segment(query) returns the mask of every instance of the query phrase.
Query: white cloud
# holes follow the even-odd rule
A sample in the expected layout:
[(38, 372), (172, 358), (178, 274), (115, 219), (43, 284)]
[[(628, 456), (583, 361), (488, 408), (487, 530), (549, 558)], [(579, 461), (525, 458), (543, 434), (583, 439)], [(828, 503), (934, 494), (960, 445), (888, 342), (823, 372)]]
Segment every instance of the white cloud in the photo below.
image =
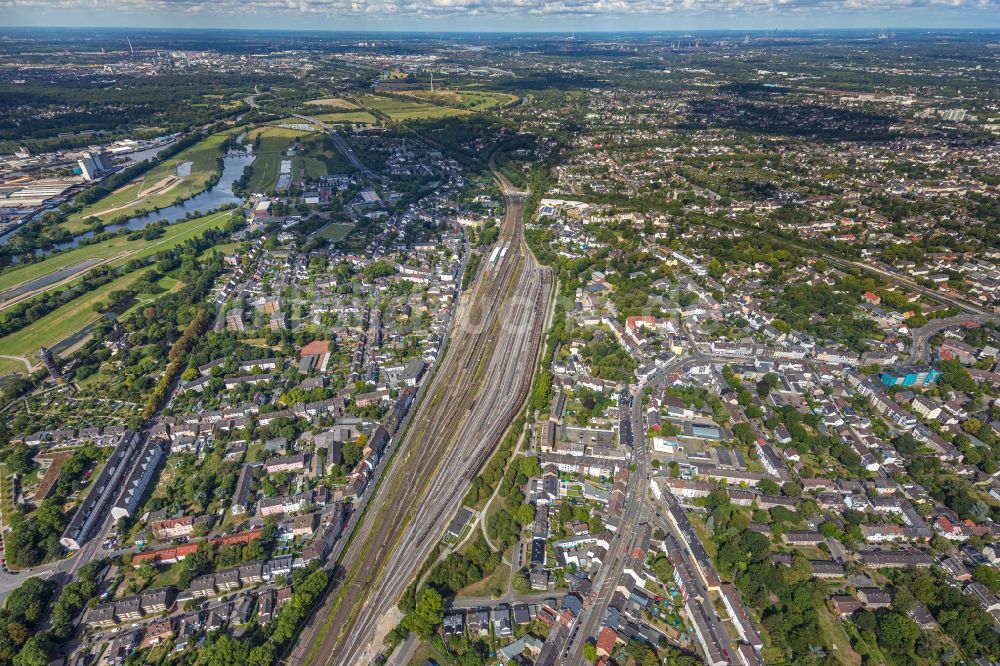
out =
[(30, 9), (107, 12), (135, 15), (151, 13), (198, 13), (218, 15), (267, 14), (338, 17), (361, 16), (411, 16), (423, 18), (474, 16), (622, 16), (683, 14), (689, 16), (759, 14), (772, 13), (801, 16), (807, 14), (864, 14), (869, 12), (902, 13), (918, 10), (989, 10), (1000, 6), (1000, 0), (536, 0), (212, 0), (211, 4), (196, 0), (4, 0), (0, 0), (0, 7), (24, 12)]

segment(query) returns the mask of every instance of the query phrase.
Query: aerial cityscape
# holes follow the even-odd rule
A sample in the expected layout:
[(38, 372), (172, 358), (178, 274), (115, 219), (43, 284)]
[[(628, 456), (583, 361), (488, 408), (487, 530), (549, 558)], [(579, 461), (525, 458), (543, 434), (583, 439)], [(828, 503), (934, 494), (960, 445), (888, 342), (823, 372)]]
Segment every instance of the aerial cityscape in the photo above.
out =
[(421, 10), (391, 3), (252, 3), (203, 9), (196, 3), (145, 2), (114, 16), (113, 3), (9, 2), (9, 27), (0, 27), (0, 666), (239, 665), (834, 666), (1000, 664), (1000, 9), (993, 2), (911, 3), (855, 15), (845, 2), (752, 2), (742, 29), (721, 0), (686, 16), (686, 3), (666, 2), (680, 29), (642, 2), (569, 6), (432, 2)]

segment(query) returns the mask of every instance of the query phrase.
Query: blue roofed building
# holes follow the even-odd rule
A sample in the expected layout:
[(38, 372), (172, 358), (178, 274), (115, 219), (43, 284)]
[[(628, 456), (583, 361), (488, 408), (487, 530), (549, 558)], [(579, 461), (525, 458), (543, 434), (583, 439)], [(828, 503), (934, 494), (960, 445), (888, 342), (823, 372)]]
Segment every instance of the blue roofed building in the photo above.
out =
[(938, 370), (927, 367), (921, 367), (895, 371), (889, 370), (882, 372), (880, 378), (883, 384), (889, 387), (897, 386), (904, 387), (929, 385), (937, 380), (942, 373)]
[(720, 429), (714, 426), (705, 424), (692, 424), (689, 426), (690, 432), (690, 436), (703, 439), (721, 440), (722, 436)]

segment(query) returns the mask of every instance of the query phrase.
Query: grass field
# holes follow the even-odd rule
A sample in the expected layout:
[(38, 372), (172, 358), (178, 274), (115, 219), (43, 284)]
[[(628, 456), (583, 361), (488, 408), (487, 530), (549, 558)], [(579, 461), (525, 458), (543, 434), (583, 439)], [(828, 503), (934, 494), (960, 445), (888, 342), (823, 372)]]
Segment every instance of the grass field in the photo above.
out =
[(217, 251), (224, 255), (232, 253), (241, 246), (241, 242), (233, 242), (229, 243), (226, 243), (214, 246), (205, 250), (199, 255), (199, 259), (203, 259)]
[(327, 164), (323, 161), (316, 157), (311, 155), (307, 155), (300, 158), (301, 164), (305, 171), (305, 175), (307, 179), (313, 180), (328, 174)]
[(175, 292), (184, 286), (183, 282), (171, 276), (164, 276), (159, 279), (156, 284), (166, 291), (155, 294), (138, 294), (135, 303), (121, 314), (120, 318), (130, 315), (134, 311), (154, 301), (165, 294)]
[(465, 597), (484, 597), (491, 596), (496, 589), (502, 589), (501, 597), (506, 591), (510, 575), (510, 566), (502, 562), (497, 567), (490, 575), (483, 579), (467, 586), (458, 591), (456, 597), (460, 598)]
[(403, 109), (395, 111), (389, 114), (393, 121), (399, 121), (433, 119), (457, 116), (469, 113), (463, 110), (448, 107), (430, 106), (423, 106), (425, 107)]
[[(84, 209), (87, 210), (103, 210), (124, 205), (137, 199), (140, 191), (143, 187), (145, 182), (145, 178), (141, 178), (122, 187), (105, 197), (95, 204)], [(82, 214), (70, 216), (65, 225), (71, 231), (77, 232), (85, 229), (82, 221), (86, 216)]]
[(819, 624), (834, 648), (832, 653), (838, 661), (846, 666), (860, 666), (862, 659), (853, 649), (849, 638), (844, 628), (825, 606), (821, 604), (817, 608)]
[[(341, 123), (372, 124), (376, 121), (375, 117), (367, 111), (359, 110), (352, 111), (348, 110), (334, 113), (316, 113), (317, 109), (313, 108), (305, 108), (298, 112), (311, 118), (326, 123), (335, 125)], [(289, 124), (305, 124), (308, 122), (300, 118), (290, 117), (273, 121), (274, 125)], [(317, 130), (321, 129), (317, 126)]]
[(269, 192), (274, 189), (279, 177), (280, 162), (284, 159), (292, 159), (285, 154), (287, 150), (297, 137), (310, 136), (309, 132), (277, 127), (263, 127), (251, 131), (247, 137), (247, 141), (254, 144), (256, 158), (251, 166), (252, 174), (248, 187), (251, 192)]
[(94, 309), (94, 305), (106, 300), (111, 291), (126, 289), (141, 278), (151, 268), (147, 267), (133, 272), (112, 281), (73, 300), (22, 329), (0, 339), (0, 347), (7, 355), (26, 356), (37, 354), (39, 346), (51, 347), (62, 340), (76, 333), (100, 317), (100, 313)]
[(428, 90), (406, 91), (401, 93), (431, 104), (443, 104), (460, 105), (473, 112), (484, 111), (517, 101), (518, 97), (512, 94), (486, 91), (458, 89), (460, 90), (445, 90), (432, 92)]
[(144, 589), (148, 589), (171, 586), (177, 586), (182, 568), (180, 565), (171, 565), (160, 570), (157, 575), (152, 578), (146, 585)]
[(437, 90), (433, 92), (426, 90), (407, 90), (403, 91), (398, 91), (397, 94), (408, 96), (429, 104), (462, 104), (462, 98), (457, 91), (447, 90)]
[(311, 106), (326, 107), (338, 109), (358, 109), (357, 105), (345, 99), (336, 97), (332, 98), (324, 98), (306, 101), (306, 104)]
[(293, 182), (302, 183), (303, 177), (307, 180), (314, 180), (324, 175), (339, 173), (350, 173), (355, 170), (348, 160), (338, 151), (334, 147), (325, 134), (315, 134), (300, 141), (299, 151), (293, 162)]
[(373, 95), (366, 95), (360, 99), (365, 107), (387, 116), (394, 121), (402, 121), (416, 119), (437, 118), (468, 114), (464, 110), (427, 104), (416, 100), (412, 102)]
[[(238, 130), (227, 130), (210, 136), (156, 166), (135, 182), (95, 203), (85, 207), (82, 212), (71, 215), (64, 224), (65, 228), (75, 234), (88, 230), (84, 220), (95, 217), (106, 223), (122, 215), (133, 216), (141, 209), (151, 210), (171, 205), (178, 199), (187, 199), (205, 190), (210, 180), (218, 172), (218, 159), (223, 142)], [(185, 176), (177, 176), (178, 165), (191, 162), (190, 174)]]
[[(121, 277), (74, 300), (25, 328), (0, 340), (0, 346), (5, 349), (12, 349), (11, 355), (19, 355), (34, 361), (35, 347), (41, 345), (50, 347), (80, 331), (99, 318), (100, 313), (94, 309), (95, 304), (103, 302), (111, 292), (129, 288), (153, 267), (147, 267)], [(137, 294), (135, 303), (122, 313), (123, 317), (166, 293), (176, 291), (184, 284), (171, 276), (165, 276), (157, 281), (158, 285), (167, 291), (156, 294)], [(0, 375), (24, 371), (23, 364), (13, 361), (18, 367), (8, 368), (0, 363)]]
[(375, 123), (375, 117), (367, 111), (360, 110), (356, 111), (347, 111), (339, 113), (326, 113), (315, 115), (309, 115), (313, 118), (329, 124), (344, 123)]
[[(28, 374), (28, 370), (22, 361), (16, 359), (4, 358), (0, 358), (0, 377), (17, 373), (24, 375)], [(28, 359), (36, 366), (41, 362), (37, 359)]]
[(484, 91), (464, 90), (460, 90), (456, 92), (462, 97), (463, 103), (466, 107), (473, 111), (481, 111), (491, 109), (500, 106), (512, 104), (520, 98), (517, 95), (506, 93)]
[(408, 663), (408, 666), (423, 666), (428, 663), (438, 663), (441, 657), (436, 649), (428, 643), (421, 642)]
[(179, 280), (173, 277), (166, 275), (157, 280), (157, 285), (162, 288), (169, 292), (174, 290), (181, 284)]
[(354, 224), (347, 224), (331, 223), (317, 232), (316, 236), (329, 239), (334, 242), (344, 239), (354, 228)]
[(0, 274), (0, 291), (40, 278), (60, 269), (68, 267), (88, 259), (98, 259), (113, 266), (121, 265), (133, 258), (141, 258), (175, 246), (199, 235), (208, 229), (223, 226), (228, 220), (233, 211), (222, 211), (213, 214), (173, 224), (165, 228), (164, 235), (152, 242), (141, 239), (131, 241), (125, 236), (118, 236), (105, 242), (81, 247), (54, 255), (44, 260), (17, 268)]

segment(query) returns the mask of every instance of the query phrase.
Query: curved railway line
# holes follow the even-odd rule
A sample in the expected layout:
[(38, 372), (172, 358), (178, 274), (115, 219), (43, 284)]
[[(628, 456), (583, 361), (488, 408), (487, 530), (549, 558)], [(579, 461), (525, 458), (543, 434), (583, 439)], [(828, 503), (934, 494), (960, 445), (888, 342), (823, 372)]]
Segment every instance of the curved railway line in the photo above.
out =
[(509, 249), (494, 265), (484, 264), (467, 299), (459, 303), (452, 335), (440, 366), (436, 371), (393, 460), (371, 502), (362, 531), (356, 535), (341, 560), (342, 572), (285, 663), (345, 665), (363, 663), (377, 655), (382, 645), (369, 645), (381, 618), (392, 609), (444, 531), (475, 476), (490, 457), (529, 395), (553, 280), (549, 268), (540, 268), (525, 244), (521, 219), (524, 196), (496, 169), (494, 175), (503, 192), (506, 211), (497, 247)]

